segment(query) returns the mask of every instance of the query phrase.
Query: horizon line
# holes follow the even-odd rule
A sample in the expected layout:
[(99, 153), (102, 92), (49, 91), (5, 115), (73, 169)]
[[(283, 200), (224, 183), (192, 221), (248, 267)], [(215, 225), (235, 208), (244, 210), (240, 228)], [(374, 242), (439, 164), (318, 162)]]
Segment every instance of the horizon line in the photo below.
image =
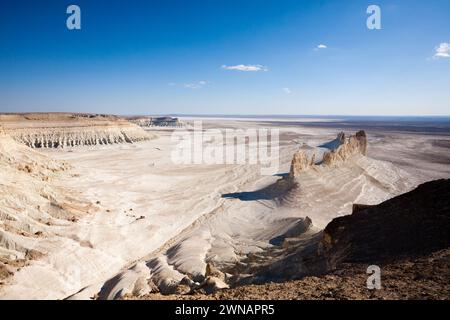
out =
[(233, 117), (237, 116), (244, 117), (450, 117), (450, 114), (270, 114), (272, 113), (264, 114), (244, 114), (222, 113), (154, 113), (156, 114), (148, 113), (116, 113), (94, 112), (72, 111), (32, 111), (4, 112), (0, 111), (0, 115), (25, 114), (85, 114), (100, 115), (123, 116), (157, 116), (198, 117)]

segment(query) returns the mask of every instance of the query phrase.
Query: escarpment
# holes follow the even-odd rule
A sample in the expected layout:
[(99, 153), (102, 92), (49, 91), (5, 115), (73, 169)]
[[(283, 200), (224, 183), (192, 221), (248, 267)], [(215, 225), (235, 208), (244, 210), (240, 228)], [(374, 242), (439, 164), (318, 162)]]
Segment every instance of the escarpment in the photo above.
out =
[(0, 116), (0, 122), (3, 126), (6, 132), (15, 140), (32, 148), (58, 148), (82, 146), (109, 145), (109, 144), (132, 143), (151, 139), (153, 136), (138, 126), (118, 117), (105, 115), (75, 114), (4, 114)]

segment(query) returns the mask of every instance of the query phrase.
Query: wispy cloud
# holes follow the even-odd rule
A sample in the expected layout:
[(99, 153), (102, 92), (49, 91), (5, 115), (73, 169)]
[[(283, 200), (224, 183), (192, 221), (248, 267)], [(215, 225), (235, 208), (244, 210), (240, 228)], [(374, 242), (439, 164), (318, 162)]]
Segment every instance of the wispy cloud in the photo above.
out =
[(434, 58), (438, 59), (441, 58), (450, 58), (450, 43), (440, 43), (440, 45), (439, 46), (435, 48), (435, 51)]
[(193, 89), (200, 89), (209, 83), (208, 82), (203, 80), (201, 81), (194, 82), (188, 83), (181, 83), (169, 82), (168, 85), (173, 87), (174, 86), (186, 88)]
[(204, 87), (207, 83), (208, 82), (203, 80), (201, 81), (190, 83), (186, 83), (182, 85), (186, 88), (193, 89), (199, 89)]
[(247, 72), (253, 72), (264, 71), (268, 71), (268, 69), (266, 66), (262, 65), (248, 65), (240, 64), (238, 65), (231, 66), (223, 65), (221, 67), (222, 69), (227, 70), (233, 70)]
[(285, 87), (281, 89), (283, 90), (282, 91), (287, 94), (291, 94), (292, 90), (291, 92), (290, 88)]
[(328, 49), (328, 46), (325, 44), (319, 44), (318, 46), (313, 49), (316, 51)]

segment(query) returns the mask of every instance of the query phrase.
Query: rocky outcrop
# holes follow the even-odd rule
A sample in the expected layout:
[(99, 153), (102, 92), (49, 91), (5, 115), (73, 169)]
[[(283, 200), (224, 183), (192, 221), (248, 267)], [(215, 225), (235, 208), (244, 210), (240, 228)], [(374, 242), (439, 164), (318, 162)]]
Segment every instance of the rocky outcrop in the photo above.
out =
[(426, 254), (450, 247), (450, 179), (444, 179), (425, 183), (409, 192), (386, 201), (378, 205), (362, 208), (354, 214), (337, 218), (330, 222), (325, 229), (321, 243), (321, 251), (327, 259), (330, 268), (334, 268), (344, 262), (359, 262), (374, 263), (392, 260), (404, 257)]
[(295, 153), (291, 162), (291, 164), (289, 176), (292, 177), (297, 177), (300, 173), (301, 172), (311, 167), (315, 166), (315, 154), (313, 154), (310, 158), (308, 155), (305, 151), (301, 150), (296, 153)]
[(294, 154), (291, 164), (289, 178), (294, 178), (300, 175), (300, 173), (308, 169), (318, 166), (329, 166), (336, 165), (347, 160), (353, 156), (358, 155), (367, 155), (367, 139), (365, 131), (360, 131), (346, 139), (345, 132), (340, 132), (335, 139), (321, 146), (329, 150), (324, 153), (322, 160), (316, 159), (316, 155), (313, 151), (301, 149)]
[(367, 139), (366, 135), (364, 131), (358, 131), (354, 136), (350, 136), (347, 140), (342, 132), (338, 135), (338, 139), (342, 142), (338, 147), (325, 153), (322, 161), (324, 165), (333, 165), (345, 161), (351, 157), (355, 155), (367, 155)]
[(214, 277), (219, 279), (223, 281), (226, 281), (226, 278), (224, 273), (222, 272), (217, 268), (210, 262), (208, 264), (207, 262), (205, 273), (205, 278), (210, 277)]
[(122, 143), (132, 143), (151, 139), (153, 136), (146, 132), (138, 126), (118, 117), (103, 115), (67, 114), (5, 114), (0, 116), (0, 122), (3, 126), (8, 134), (15, 140), (32, 148), (56, 148), (103, 145)]
[[(375, 204), (406, 191), (410, 190), (414, 185), (408, 174), (392, 164), (378, 161), (366, 156), (367, 152), (367, 138), (364, 131), (359, 131), (355, 135), (347, 136), (342, 132), (334, 139), (315, 147), (304, 145), (294, 154), (291, 163), (289, 173), (268, 187), (258, 190), (254, 195), (266, 199), (275, 199), (283, 206), (307, 209), (313, 221), (322, 228), (336, 216), (336, 212), (347, 214), (351, 212), (351, 203), (366, 194), (369, 189), (371, 194), (366, 197), (373, 199), (367, 204)], [(321, 201), (325, 201), (328, 209), (321, 212), (317, 206), (309, 206), (308, 203), (314, 200), (319, 192)], [(344, 205), (334, 212), (332, 203), (339, 203), (340, 199), (344, 199)], [(329, 190), (336, 190), (330, 193)]]
[(205, 292), (205, 293), (210, 294), (217, 292), (217, 291), (229, 288), (229, 286), (222, 280), (216, 277), (208, 276), (205, 280), (201, 287)]
[(339, 132), (341, 133), (338, 133), (336, 140), (341, 144), (345, 142), (345, 133), (343, 132)]

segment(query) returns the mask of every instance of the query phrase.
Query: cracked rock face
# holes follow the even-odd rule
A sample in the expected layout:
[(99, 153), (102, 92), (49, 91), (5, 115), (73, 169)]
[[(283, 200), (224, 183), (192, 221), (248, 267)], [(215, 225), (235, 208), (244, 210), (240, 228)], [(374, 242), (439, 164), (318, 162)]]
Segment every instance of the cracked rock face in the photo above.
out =
[(114, 116), (82, 114), (4, 114), (0, 116), (0, 122), (8, 134), (15, 140), (32, 148), (58, 148), (82, 146), (86, 146), (105, 145), (123, 143), (132, 143), (151, 139), (153, 136), (138, 126), (120, 118)]

